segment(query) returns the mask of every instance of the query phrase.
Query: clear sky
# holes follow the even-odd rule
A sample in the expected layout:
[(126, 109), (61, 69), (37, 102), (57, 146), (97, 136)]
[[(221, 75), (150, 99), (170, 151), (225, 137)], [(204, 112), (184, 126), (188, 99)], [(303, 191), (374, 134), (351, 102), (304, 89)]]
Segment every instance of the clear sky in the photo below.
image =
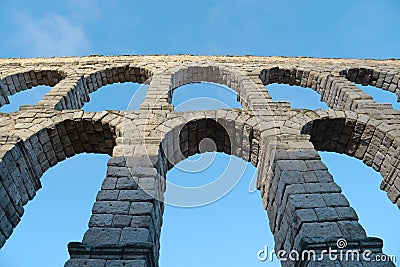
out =
[[(365, 58), (400, 58), (400, 16), (400, 2), (396, 0), (310, 1), (247, 0), (195, 1), (109, 1), (103, 0), (37, 1), (2, 0), (0, 4), (0, 28), (2, 35), (0, 46), (0, 57), (73, 56), (96, 54), (212, 54), (264, 55)], [(266, 245), (273, 248), (273, 242), (258, 192), (250, 193), (248, 189), (256, 169), (246, 164), (244, 176), (232, 191), (220, 200), (202, 207), (188, 208), (166, 207), (162, 235), (160, 267), (201, 266), (280, 266), (277, 262), (259, 262), (255, 254)], [(42, 178), (43, 187), (32, 202), (27, 205), (24, 218), (0, 252), (0, 267), (45, 267), (62, 266), (68, 257), (66, 246), (69, 241), (80, 241), (86, 229), (92, 205), (105, 173), (105, 165), (109, 156), (82, 154), (64, 161), (47, 171)], [(358, 213), (361, 222), (370, 236), (377, 236), (385, 239), (385, 252), (400, 257), (398, 222), (400, 218), (398, 208), (389, 202), (384, 192), (379, 190), (381, 176), (358, 160), (333, 153), (320, 153), (322, 158)], [(210, 182), (219, 177), (228, 163), (243, 164), (239, 159), (217, 153), (210, 166), (190, 175), (179, 165), (167, 174), (170, 181), (187, 185), (197, 185)], [(134, 84), (105, 86), (90, 96), (94, 101), (85, 105), (84, 110), (124, 109), (139, 87)], [(226, 89), (209, 85), (188, 85), (177, 90), (173, 100), (177, 106), (195, 97), (200, 99), (196, 106), (204, 105), (204, 98), (218, 99), (227, 105), (237, 107), (236, 97)], [(274, 100), (290, 101), (293, 107), (308, 108), (326, 108), (313, 90), (279, 85), (271, 85), (267, 87)], [(16, 110), (21, 103), (38, 102), (48, 88), (44, 87), (29, 91), (30, 95), (21, 93), (9, 98)], [(364, 88), (381, 102), (395, 101), (394, 95), (382, 94), (380, 89)], [(199, 156), (195, 156), (180, 164), (189, 164)], [(1, 112), (10, 112), (11, 106), (0, 109)], [(115, 96), (110, 100), (109, 91)]]

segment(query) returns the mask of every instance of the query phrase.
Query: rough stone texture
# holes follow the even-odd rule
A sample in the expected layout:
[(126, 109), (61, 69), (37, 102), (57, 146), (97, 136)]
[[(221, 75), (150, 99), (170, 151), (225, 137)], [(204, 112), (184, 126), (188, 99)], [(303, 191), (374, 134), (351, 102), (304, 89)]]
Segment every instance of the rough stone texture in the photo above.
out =
[[(370, 85), (390, 91), (400, 97), (400, 61), (395, 61), (266, 57), (180, 56), (94, 56), (75, 58), (0, 59), (0, 106), (9, 103), (8, 97), (18, 92), (40, 85), (52, 86), (50, 92), (36, 105), (22, 106), (19, 111), (8, 114), (0, 113), (0, 246), (4, 245), (24, 213), (24, 205), (33, 198), (41, 186), (40, 178), (46, 170), (67, 158), (80, 153), (102, 153), (111, 155), (105, 179), (97, 196), (89, 223), (89, 228), (81, 242), (71, 242), (68, 247), (71, 257), (65, 267), (82, 266), (105, 267), (129, 266), (148, 267), (158, 266), (159, 242), (162, 220), (166, 172), (175, 165), (192, 154), (207, 151), (217, 151), (237, 156), (258, 167), (258, 185), (274, 236), (276, 249), (299, 250), (333, 247), (337, 238), (346, 238), (350, 246), (361, 251), (369, 248), (377, 255), (382, 255), (382, 241), (366, 236), (355, 212), (319, 157), (317, 151), (332, 151), (358, 158), (382, 174), (383, 180), (381, 186), (393, 203), (400, 205), (400, 172), (399, 168), (400, 134), (399, 111), (394, 111), (390, 104), (378, 104), (354, 84)], [(236, 91), (243, 108), (201, 111), (175, 112), (172, 103), (173, 91), (181, 85), (202, 81), (224, 84)], [(103, 86), (118, 82), (135, 82), (149, 85), (146, 98), (137, 111), (84, 112), (79, 109), (90, 99), (89, 94)], [(329, 110), (308, 110), (291, 108), (288, 102), (273, 102), (264, 85), (279, 83), (311, 88), (321, 95), (321, 100), (327, 103)], [(291, 261), (283, 262), (283, 266), (372, 266), (370, 262), (329, 261), (325, 258), (323, 262)], [(374, 262), (373, 266), (395, 266), (390, 262)], [(215, 144), (201, 143), (204, 139), (212, 140)]]

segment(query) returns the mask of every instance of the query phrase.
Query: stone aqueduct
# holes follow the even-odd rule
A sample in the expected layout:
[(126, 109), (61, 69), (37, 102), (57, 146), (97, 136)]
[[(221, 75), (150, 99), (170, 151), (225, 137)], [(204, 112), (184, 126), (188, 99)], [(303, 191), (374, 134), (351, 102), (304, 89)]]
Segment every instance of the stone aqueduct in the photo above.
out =
[[(319, 156), (317, 151), (329, 151), (346, 154), (359, 159), (379, 172), (383, 177), (381, 187), (393, 203), (400, 206), (400, 112), (392, 109), (391, 105), (377, 103), (354, 84), (370, 85), (390, 91), (400, 97), (400, 61), (395, 61), (266, 57), (179, 56), (118, 56), (114, 57), (94, 56), (73, 58), (0, 59), (1, 106), (8, 103), (8, 96), (38, 85), (47, 85), (53, 87), (37, 105), (21, 106), (19, 111), (8, 114), (0, 113), (1, 148), (0, 153), (0, 246), (4, 245), (21, 219), (24, 212), (24, 206), (41, 187), (40, 178), (46, 170), (67, 158), (80, 153), (104, 153), (112, 156), (108, 163), (107, 173), (94, 205), (88, 229), (81, 242), (71, 242), (68, 246), (70, 259), (65, 266), (109, 267), (132, 266), (149, 267), (158, 266), (159, 242), (162, 220), (166, 172), (184, 158), (199, 152), (199, 142), (207, 137), (214, 141), (216, 150), (242, 158), (258, 168), (257, 185), (270, 221), (270, 228), (275, 237), (275, 249), (303, 251), (310, 248), (318, 250), (336, 246), (337, 238), (346, 238), (349, 248), (371, 251), (376, 254), (382, 254), (382, 242), (379, 238), (368, 237), (357, 216)], [(171, 102), (174, 89), (184, 84), (202, 81), (224, 84), (236, 91), (243, 109), (228, 109), (186, 112), (176, 112)], [(84, 112), (80, 109), (89, 99), (89, 95), (100, 87), (117, 82), (149, 83), (149, 88), (145, 100), (137, 111)], [(307, 110), (290, 108), (290, 103), (273, 101), (264, 86), (274, 82), (312, 88), (330, 108), (329, 110)], [(395, 266), (390, 262), (360, 262), (330, 261), (326, 258), (321, 262), (283, 262), (283, 266)]]

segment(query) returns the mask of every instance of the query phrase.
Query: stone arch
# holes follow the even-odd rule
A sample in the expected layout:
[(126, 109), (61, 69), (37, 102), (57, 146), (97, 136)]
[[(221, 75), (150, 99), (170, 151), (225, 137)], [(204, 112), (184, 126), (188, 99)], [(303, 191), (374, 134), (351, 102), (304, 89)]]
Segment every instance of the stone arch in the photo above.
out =
[(372, 97), (364, 93), (361, 89), (354, 85), (344, 78), (326, 71), (319, 71), (295, 68), (287, 68), (274, 67), (262, 70), (259, 76), (264, 85), (267, 85), (275, 83), (292, 85), (310, 88), (319, 93), (321, 97), (321, 101), (325, 102), (329, 107), (335, 109), (339, 108), (349, 110), (355, 109), (361, 104), (365, 105), (372, 104), (376, 104)]
[(174, 90), (180, 86), (192, 83), (208, 82), (227, 86), (237, 93), (237, 100), (239, 101), (243, 108), (265, 108), (267, 99), (271, 99), (265, 90), (260, 90), (256, 85), (249, 77), (237, 70), (216, 64), (204, 64), (202, 65), (190, 65), (178, 67), (166, 70), (165, 72), (155, 75), (150, 86), (148, 96), (143, 107), (147, 109), (150, 108), (154, 109), (163, 107), (171, 104)]
[(321, 100), (330, 106), (327, 102), (323, 100), (324, 91), (320, 89), (319, 83), (324, 75), (315, 71), (303, 69), (294, 68), (290, 68), (271, 67), (273, 68), (263, 69), (259, 76), (264, 86), (276, 83), (279, 84), (286, 84), (292, 86), (298, 86), (312, 89), (321, 95)]
[(273, 84), (273, 83), (286, 84), (293, 86), (309, 87), (315, 89), (316, 85), (316, 79), (313, 79), (319, 77), (315, 71), (307, 70), (303, 70), (295, 68), (289, 68), (291, 69), (276, 67), (271, 67), (273, 68), (263, 69), (260, 74), (260, 78), (264, 85)]
[[(149, 70), (143, 67), (127, 65), (120, 66), (108, 66), (90, 73), (76, 74), (70, 76), (71, 81), (69, 85), (70, 89), (65, 93), (65, 89), (61, 88), (52, 91), (45, 99), (47, 101), (53, 101), (55, 104), (55, 109), (59, 110), (70, 109), (81, 109), (85, 103), (90, 101), (89, 95), (104, 86), (116, 83), (122, 83), (129, 82), (143, 84), (153, 75)], [(54, 99), (52, 99), (54, 95), (58, 96)]]
[(9, 103), (8, 97), (16, 93), (30, 89), (37, 86), (43, 85), (53, 87), (66, 77), (66, 73), (58, 70), (33, 69), (31, 70), (26, 70), (11, 74), (1, 79), (0, 80), (0, 91), (1, 95), (0, 100), (0, 106), (2, 106)]
[[(164, 125), (160, 126), (157, 130), (163, 133), (159, 150), (159, 160), (158, 164), (160, 174), (165, 177), (166, 172), (178, 163), (190, 156), (200, 152), (211, 151), (221, 152), (241, 158), (257, 167), (259, 159), (260, 147), (260, 132), (256, 122), (254, 121), (255, 117), (246, 116), (242, 113), (238, 112), (219, 110), (218, 116), (208, 116), (199, 112), (190, 120), (186, 121), (180, 117), (167, 121)], [(213, 141), (213, 145), (209, 146), (210, 142), (202, 147), (201, 142), (206, 139)]]
[(4, 245), (6, 239), (8, 239), (19, 222), (24, 212), (23, 206), (29, 201), (33, 199), (36, 193), (41, 187), (40, 178), (49, 168), (66, 159), (80, 153), (95, 153), (112, 155), (113, 149), (116, 144), (116, 134), (115, 129), (111, 121), (119, 117), (105, 112), (101, 113), (82, 113), (78, 116), (74, 117), (74, 113), (65, 113), (52, 117), (53, 124), (47, 127), (42, 127), (35, 132), (28, 135), (21, 133), (22, 138), (18, 137), (18, 131), (16, 131), (15, 136), (11, 138), (7, 138), (7, 142), (3, 147), (7, 151), (2, 151), (0, 166), (0, 195), (2, 200), (0, 204), (0, 214), (2, 222), (0, 225), (0, 247)]
[(400, 180), (398, 177), (400, 170), (398, 167), (400, 162), (397, 158), (400, 149), (399, 146), (400, 142), (398, 138), (399, 132), (396, 126), (390, 125), (372, 118), (364, 114), (359, 114), (349, 111), (307, 111), (299, 115), (292, 117), (286, 125), (286, 126), (300, 130), (302, 134), (310, 135), (310, 141), (316, 150), (345, 154), (363, 161), (366, 165), (371, 167), (382, 175), (383, 179), (381, 189), (387, 192), (389, 199), (400, 207)]
[(362, 67), (358, 68), (351, 68), (340, 71), (339, 74), (341, 75), (351, 82), (365, 86), (369, 85), (372, 86), (395, 93), (399, 102), (400, 96), (400, 73), (396, 71), (384, 71), (379, 69), (371, 68), (365, 68)]
[(171, 104), (174, 89), (186, 84), (200, 82), (210, 82), (225, 85), (234, 90), (238, 96), (237, 100), (241, 103), (243, 107), (250, 107), (252, 103), (249, 97), (249, 92), (258, 92), (262, 100), (263, 96), (254, 85), (250, 78), (236, 70), (228, 69), (221, 66), (189, 66), (186, 68), (181, 68), (179, 69), (171, 75), (171, 84), (169, 89), (168, 100)]

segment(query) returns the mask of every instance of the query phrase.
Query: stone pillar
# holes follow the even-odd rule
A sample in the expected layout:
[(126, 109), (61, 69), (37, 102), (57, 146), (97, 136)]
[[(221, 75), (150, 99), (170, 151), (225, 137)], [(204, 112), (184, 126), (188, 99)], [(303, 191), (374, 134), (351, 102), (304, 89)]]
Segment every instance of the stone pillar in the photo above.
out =
[(84, 236), (82, 242), (70, 242), (68, 248), (71, 258), (64, 267), (76, 267), (80, 266), (95, 267), (120, 267), (124, 266), (135, 267), (158, 267), (159, 249), (159, 242), (163, 210), (163, 204), (160, 200), (165, 186), (157, 171), (146, 157), (113, 157), (108, 161), (107, 175), (97, 196), (89, 223), (89, 227)]
[[(259, 184), (270, 223), (270, 228), (275, 238), (275, 251), (283, 250), (287, 253), (284, 257), (289, 260), (281, 262), (283, 266), (395, 266), (390, 262), (369, 262), (363, 259), (362, 253), (366, 250), (372, 251), (368, 258), (374, 259), (375, 255), (382, 255), (383, 241), (377, 238), (368, 237), (363, 227), (359, 224), (357, 215), (346, 198), (341, 192), (341, 188), (333, 181), (333, 177), (321, 160), (317, 152), (309, 141), (295, 140), (286, 140), (286, 142), (278, 144), (270, 150), (274, 152), (268, 174), (262, 174), (265, 178)], [(353, 260), (349, 255), (350, 261), (345, 258), (340, 259), (340, 253), (345, 256), (346, 251), (355, 250), (360, 256), (360, 260)], [(311, 250), (315, 251), (317, 260), (301, 259), (301, 254)], [(291, 260), (287, 255), (294, 250), (300, 254), (300, 260)], [(322, 254), (322, 250), (328, 250), (332, 248), (333, 261), (327, 253)], [(296, 258), (296, 252), (292, 252), (292, 259)]]
[(153, 75), (148, 90), (146, 94), (146, 98), (140, 106), (140, 110), (173, 110), (172, 101), (172, 93), (170, 90), (171, 74), (159, 74)]

